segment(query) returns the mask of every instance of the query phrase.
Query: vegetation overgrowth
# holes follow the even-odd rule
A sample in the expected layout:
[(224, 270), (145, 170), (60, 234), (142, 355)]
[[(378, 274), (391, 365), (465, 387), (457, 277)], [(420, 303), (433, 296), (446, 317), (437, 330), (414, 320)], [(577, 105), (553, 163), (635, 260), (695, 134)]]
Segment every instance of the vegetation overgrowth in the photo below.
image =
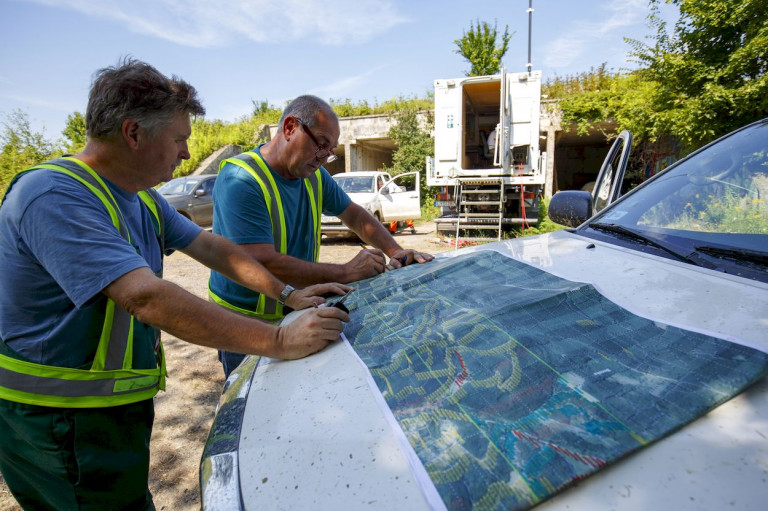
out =
[[(17, 173), (33, 165), (67, 154), (75, 154), (83, 148), (86, 141), (84, 114), (78, 112), (68, 115), (62, 138), (51, 140), (42, 133), (33, 130), (28, 116), (23, 110), (15, 110), (5, 118), (0, 131), (0, 195), (4, 192), (12, 177)], [(282, 109), (265, 101), (254, 102), (251, 113), (231, 122), (215, 119), (197, 118), (192, 121), (192, 134), (188, 142), (191, 158), (183, 162), (176, 170), (175, 176), (189, 175), (206, 158), (221, 147), (232, 144), (247, 148), (252, 147), (263, 141), (262, 127), (279, 122)], [(431, 111), (433, 103), (432, 97), (428, 94), (423, 97), (397, 97), (379, 104), (362, 101), (356, 103), (349, 99), (329, 101), (335, 112), (341, 117), (377, 114), (396, 114), (400, 111)]]

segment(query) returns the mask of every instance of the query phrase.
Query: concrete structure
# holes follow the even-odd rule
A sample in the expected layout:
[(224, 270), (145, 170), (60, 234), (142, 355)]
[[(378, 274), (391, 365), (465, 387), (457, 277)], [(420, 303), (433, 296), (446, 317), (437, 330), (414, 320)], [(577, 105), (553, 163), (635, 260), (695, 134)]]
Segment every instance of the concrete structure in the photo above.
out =
[[(381, 170), (383, 166), (392, 166), (392, 156), (396, 148), (394, 142), (389, 138), (388, 133), (394, 122), (389, 113), (363, 116), (344, 117), (339, 119), (340, 130), (339, 145), (334, 151), (339, 159), (324, 167), (332, 174), (343, 172), (374, 170)], [(277, 125), (262, 126), (260, 133), (261, 140), (271, 140), (277, 130)]]
[(241, 153), (242, 149), (236, 145), (228, 145), (219, 149), (206, 158), (192, 173), (192, 175), (209, 174), (217, 174), (219, 170), (219, 163), (223, 160)]
[[(587, 134), (578, 134), (575, 125), (562, 126), (561, 115), (555, 100), (543, 100), (541, 104), (540, 136), (547, 155), (544, 196), (549, 197), (558, 190), (577, 189), (594, 180), (611, 143), (608, 134), (614, 131), (615, 125), (611, 123), (602, 123)], [(387, 135), (394, 121), (389, 114), (371, 115), (340, 118), (340, 132), (339, 145), (334, 151), (339, 159), (325, 167), (332, 174), (343, 172), (370, 170), (379, 170), (384, 166), (392, 166), (392, 156), (397, 146)], [(271, 139), (277, 131), (277, 125), (264, 125), (258, 134), (258, 138), (265, 141)]]

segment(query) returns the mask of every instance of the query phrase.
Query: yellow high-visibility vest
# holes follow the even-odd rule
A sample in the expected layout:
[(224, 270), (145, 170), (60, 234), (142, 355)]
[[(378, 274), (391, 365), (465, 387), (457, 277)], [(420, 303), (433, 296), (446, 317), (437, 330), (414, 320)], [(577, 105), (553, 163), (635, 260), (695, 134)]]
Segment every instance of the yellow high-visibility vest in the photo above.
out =
[[(42, 406), (84, 408), (117, 406), (149, 399), (165, 388), (166, 367), (162, 344), (158, 346), (158, 367), (151, 369), (132, 369), (134, 317), (109, 298), (106, 303), (104, 324), (91, 369), (78, 369), (44, 365), (14, 358), (0, 354), (0, 398), (11, 401)], [(115, 227), (129, 243), (131, 238), (121, 212), (112, 194), (99, 175), (86, 164), (74, 158), (65, 157), (24, 170), (16, 175), (9, 186), (8, 192), (21, 174), (39, 169), (48, 169), (60, 172), (80, 182), (103, 203)], [(152, 214), (155, 229), (162, 246), (164, 224), (161, 209), (156, 202), (160, 199), (155, 190), (139, 191), (139, 197)]]
[[(253, 151), (249, 151), (232, 158), (222, 161), (219, 166), (219, 171), (226, 163), (231, 163), (240, 167), (247, 171), (259, 185), (262, 191), (271, 223), (275, 250), (282, 254), (287, 254), (287, 240), (285, 216), (280, 194), (271, 172), (259, 154)], [(310, 202), (314, 226), (313, 247), (314, 262), (318, 262), (321, 234), (320, 224), (322, 212), (322, 181), (320, 168), (303, 180)], [(254, 316), (271, 322), (275, 322), (283, 317), (283, 306), (276, 300), (260, 294), (255, 310), (244, 309), (228, 302), (214, 293), (209, 287), (209, 295), (212, 301), (220, 305), (245, 315)]]

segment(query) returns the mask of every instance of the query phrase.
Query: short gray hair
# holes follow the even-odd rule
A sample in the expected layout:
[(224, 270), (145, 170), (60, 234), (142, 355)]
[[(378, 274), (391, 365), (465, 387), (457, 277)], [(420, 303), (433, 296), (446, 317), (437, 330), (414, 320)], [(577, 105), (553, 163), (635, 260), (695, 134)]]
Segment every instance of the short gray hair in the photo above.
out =
[(136, 120), (152, 136), (156, 135), (160, 128), (171, 123), (177, 114), (204, 115), (206, 111), (198, 99), (196, 90), (188, 83), (175, 76), (170, 79), (150, 65), (126, 56), (116, 66), (100, 69), (97, 73), (91, 88), (86, 114), (86, 130), (89, 138), (104, 140), (112, 139), (120, 132), (123, 121), (129, 118)]
[(302, 95), (291, 101), (284, 109), (279, 122), (279, 128), (282, 129), (285, 118), (291, 116), (300, 119), (310, 127), (314, 127), (319, 112), (324, 112), (333, 118), (338, 119), (336, 114), (328, 103), (319, 97), (311, 95)]

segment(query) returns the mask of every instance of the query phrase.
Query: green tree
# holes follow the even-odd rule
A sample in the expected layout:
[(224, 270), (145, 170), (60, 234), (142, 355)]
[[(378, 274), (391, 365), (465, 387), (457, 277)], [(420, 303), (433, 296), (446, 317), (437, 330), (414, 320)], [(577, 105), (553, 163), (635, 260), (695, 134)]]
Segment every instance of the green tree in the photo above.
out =
[(507, 50), (511, 36), (508, 25), (506, 26), (500, 42), (497, 42), (498, 34), (496, 23), (491, 27), (486, 21), (480, 22), (478, 18), (476, 26), (471, 23), (469, 31), (463, 33), (462, 37), (453, 41), (458, 48), (455, 52), (463, 57), (472, 65), (466, 76), (475, 76), (490, 75), (498, 73), (501, 67), (501, 61)]
[(61, 154), (61, 150), (56, 143), (49, 141), (43, 134), (32, 130), (28, 115), (23, 110), (15, 110), (4, 120), (2, 131), (0, 131), (0, 195), (4, 194), (11, 179), (15, 174), (33, 165), (44, 162)]
[(640, 76), (654, 84), (652, 131), (669, 133), (678, 137), (689, 147), (696, 147), (738, 127), (768, 115), (768, 11), (765, 0), (664, 0), (679, 7), (680, 17), (670, 33), (666, 24), (659, 15), (659, 6), (662, 0), (651, 0), (652, 10), (649, 20), (656, 32), (651, 45), (636, 40), (626, 39), (633, 48), (631, 55), (644, 67)]
[[(397, 147), (393, 155), (393, 164), (389, 171), (393, 176), (407, 172), (420, 171), (424, 172), (426, 157), (432, 155), (434, 151), (434, 144), (429, 134), (434, 121), (431, 112), (419, 110), (409, 105), (397, 111), (392, 117), (394, 122), (387, 135), (392, 139)], [(420, 125), (420, 119), (425, 119), (424, 126)]]
[(69, 142), (65, 152), (71, 154), (75, 154), (79, 152), (85, 147), (87, 140), (85, 117), (81, 112), (75, 110), (75, 112), (67, 116), (65, 128), (62, 133)]

